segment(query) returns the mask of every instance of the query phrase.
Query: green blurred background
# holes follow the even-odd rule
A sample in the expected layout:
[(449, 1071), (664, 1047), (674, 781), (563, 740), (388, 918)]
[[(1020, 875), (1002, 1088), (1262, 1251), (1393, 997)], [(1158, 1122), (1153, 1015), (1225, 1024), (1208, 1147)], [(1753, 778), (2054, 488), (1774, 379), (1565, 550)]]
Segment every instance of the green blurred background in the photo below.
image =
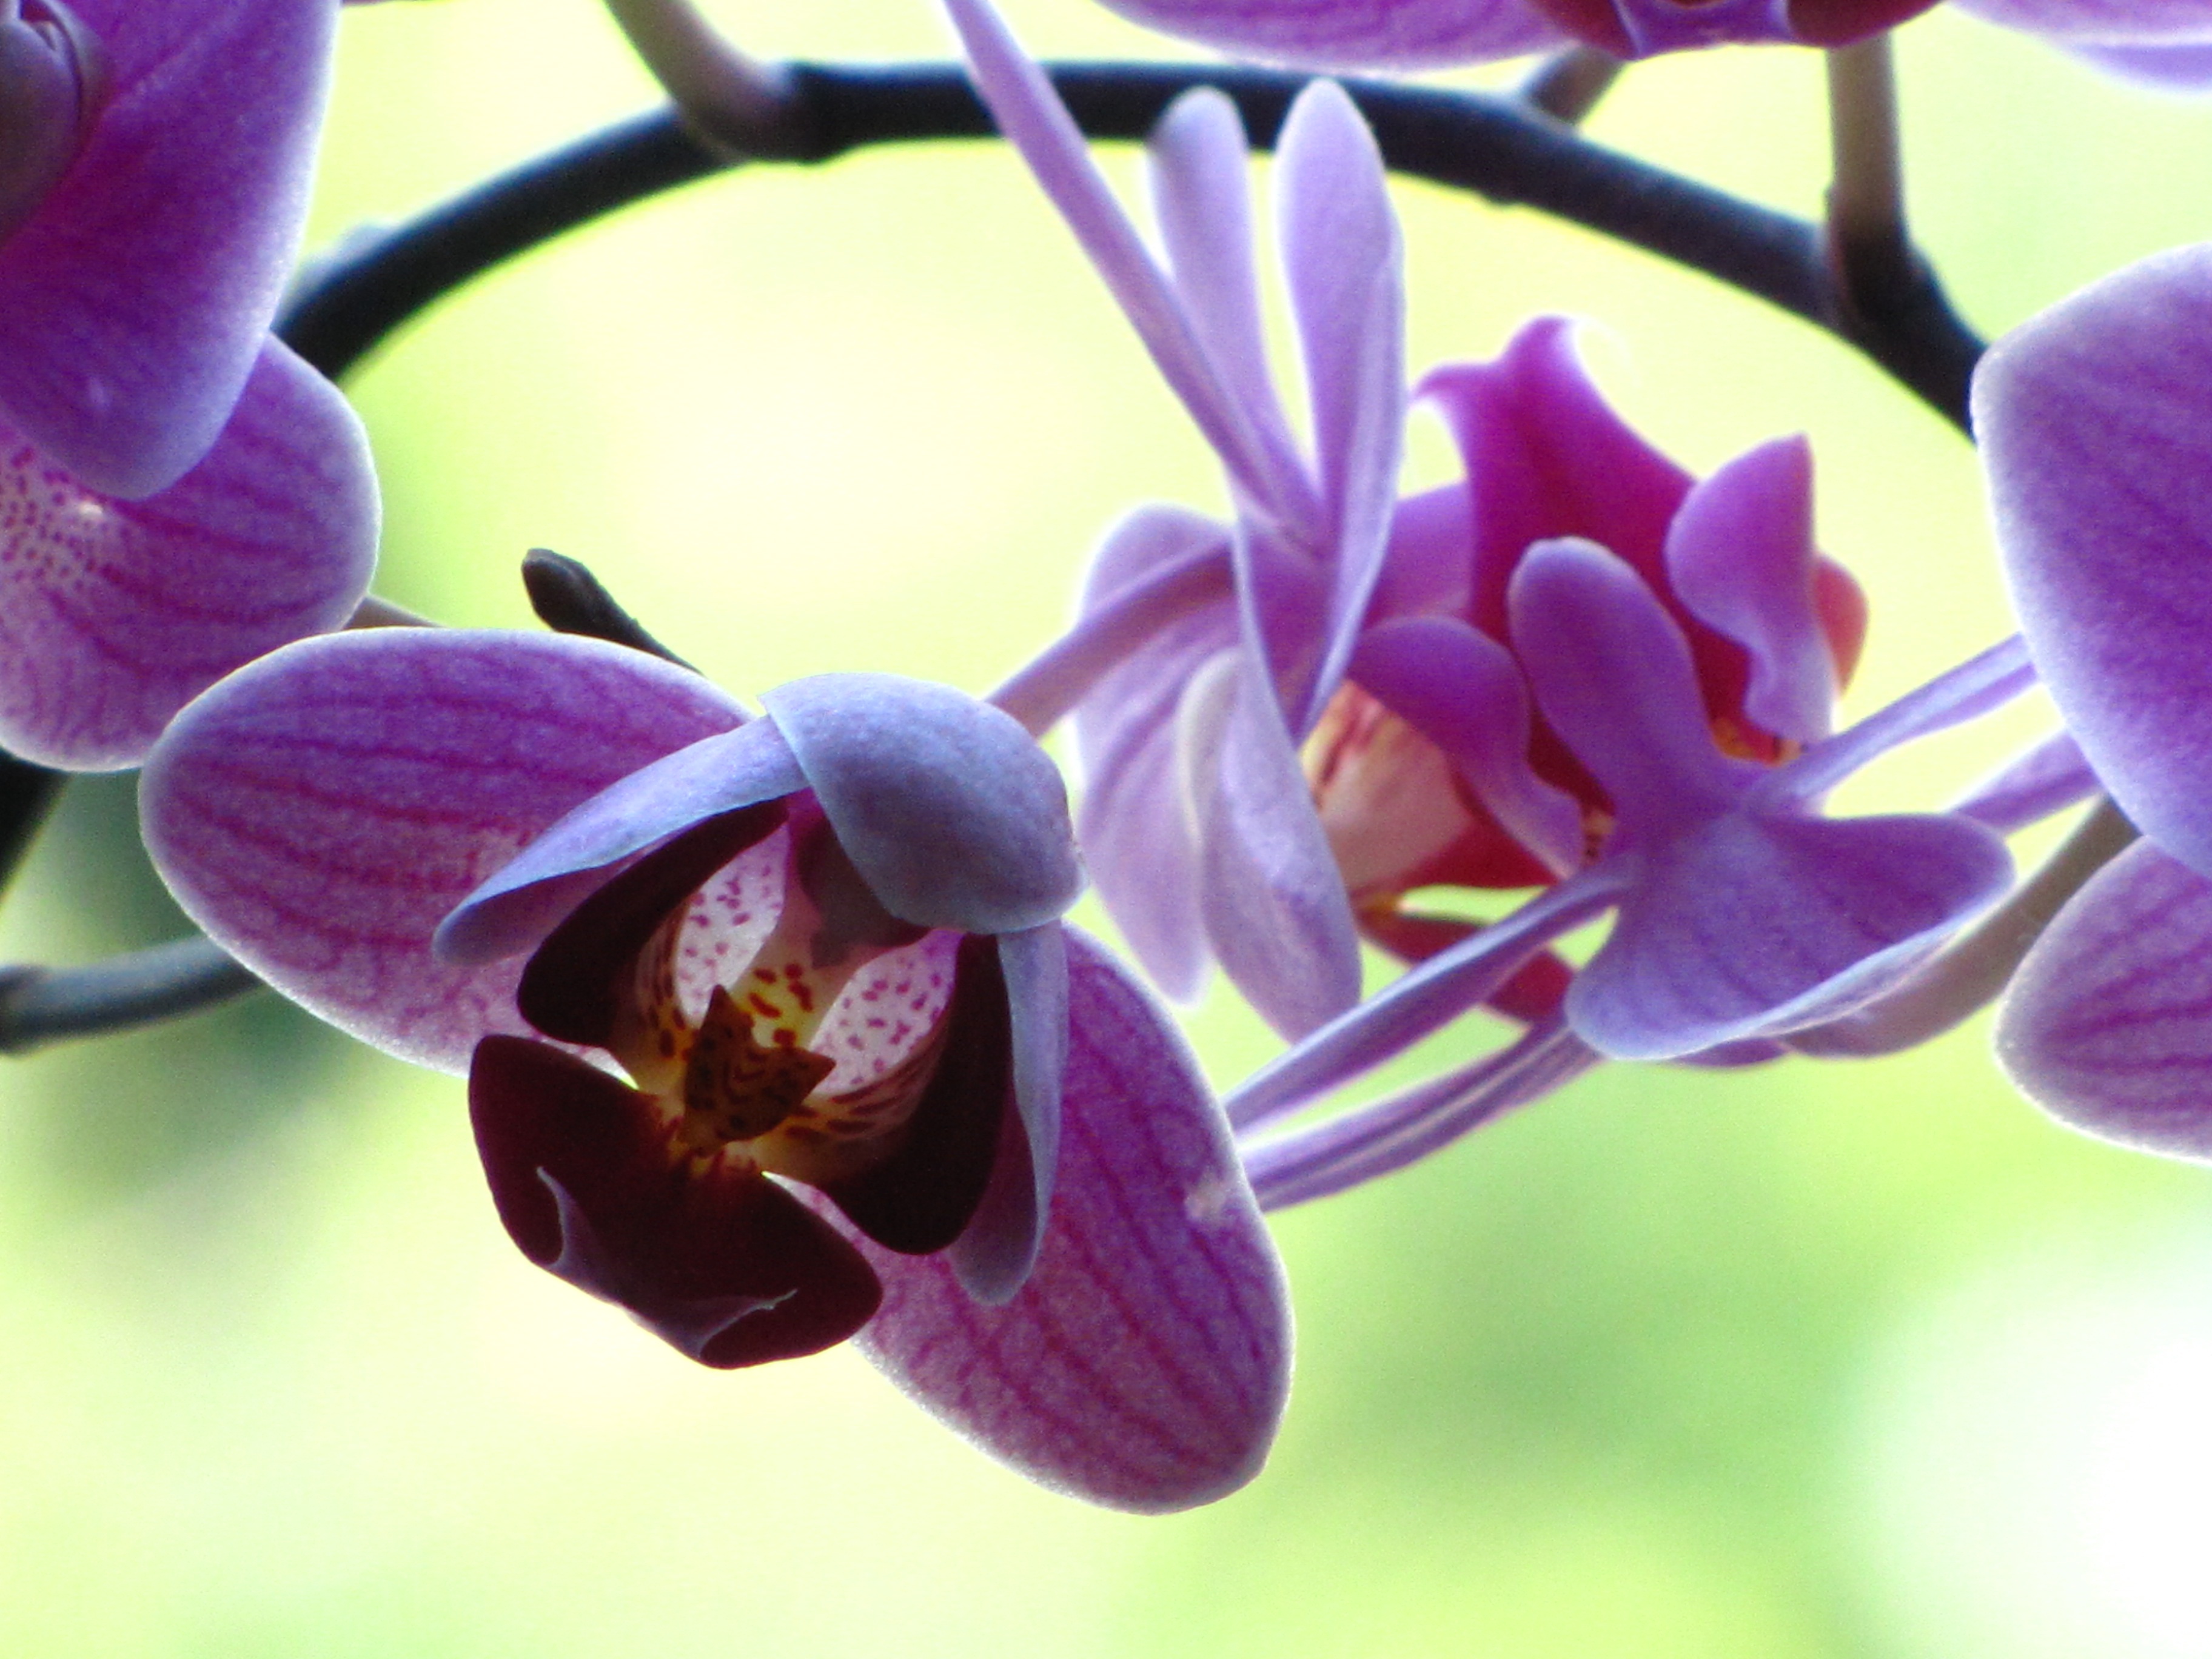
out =
[[(1977, 1028), (1903, 1060), (1711, 1074), (1616, 1066), (1401, 1177), (1278, 1219), (1300, 1321), (1298, 1383), (1273, 1464), (1253, 1488), (1209, 1510), (1158, 1521), (1097, 1513), (1032, 1489), (939, 1430), (846, 1352), (748, 1375), (709, 1374), (520, 1261), (486, 1204), (455, 1081), (384, 1061), (267, 998), (154, 1033), (50, 1051), (0, 1071), (0, 1650), (37, 1659), (479, 1655), (851, 1659), (937, 1656), (1498, 1656), (1498, 1659), (2189, 1659), (2212, 1650), (2212, 1213), (2201, 1176), (2071, 1138), (2010, 1095)], [(748, 169), (631, 212), (487, 279), (409, 331), (357, 378), (387, 491), (383, 592), (448, 622), (525, 623), (515, 562), (534, 544), (585, 557), (659, 635), (741, 694), (820, 669), (887, 668), (985, 690), (1052, 634), (1096, 533), (1138, 498), (1221, 506), (1216, 469), (1052, 217), (1005, 151), (982, 143), (870, 154), (823, 170)], [(1404, 185), (1414, 363), (1487, 356), (1540, 309), (1583, 315), (1596, 370), (1642, 429), (1700, 471), (1777, 432), (1809, 430), (1820, 459), (1823, 544), (1859, 573), (1875, 602), (1861, 711), (2004, 631), (1976, 468), (1964, 443), (1841, 347), (1758, 305), (1570, 228)], [(2205, 234), (2212, 114), (2113, 88), (2030, 42), (1938, 14), (1899, 37), (1915, 214), (1965, 311), (1992, 333), (2129, 258)], [(456, 0), (349, 12), (313, 241), (407, 212), (653, 95), (589, 0)], [(1591, 123), (1600, 137), (1797, 212), (1817, 207), (1825, 151), (1818, 63), (1808, 55), (1736, 51), (1633, 70)], [(0, 923), (0, 957), (78, 960), (176, 928), (131, 838), (127, 778), (75, 788)], [(757, 52), (826, 58), (942, 55), (947, 37), (926, 0), (721, 0), (714, 15)], [(1895, 763), (1856, 793), (1868, 805), (1937, 802), (2034, 728), (2032, 712)], [(1083, 0), (1009, 0), (1009, 15), (1041, 52), (1159, 52)], [(1194, 1019), (1206, 1060), (1226, 1083), (1269, 1052), (1255, 1024), (1218, 996)], [(1444, 447), (1425, 434), (1413, 471), (1441, 477)]]

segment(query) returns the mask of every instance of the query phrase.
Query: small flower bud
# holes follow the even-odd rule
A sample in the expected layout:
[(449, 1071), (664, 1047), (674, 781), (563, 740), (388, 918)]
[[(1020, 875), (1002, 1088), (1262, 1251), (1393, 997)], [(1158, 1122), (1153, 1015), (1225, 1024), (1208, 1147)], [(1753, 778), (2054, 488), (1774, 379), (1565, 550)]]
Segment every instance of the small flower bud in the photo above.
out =
[(105, 56), (96, 35), (58, 0), (0, 0), (0, 241), (28, 221), (77, 158), (105, 102), (106, 86)]

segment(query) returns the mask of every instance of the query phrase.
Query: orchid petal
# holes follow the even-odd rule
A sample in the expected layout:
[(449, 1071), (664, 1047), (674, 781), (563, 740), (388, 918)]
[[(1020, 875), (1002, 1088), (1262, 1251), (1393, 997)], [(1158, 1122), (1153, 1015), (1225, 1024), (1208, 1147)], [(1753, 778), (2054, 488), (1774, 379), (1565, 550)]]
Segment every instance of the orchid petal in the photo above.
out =
[(994, 941), (1010, 1013), (1013, 1109), (1003, 1118), (1000, 1151), (974, 1218), (951, 1249), (949, 1258), (962, 1287), (977, 1302), (1000, 1306), (1018, 1292), (1033, 1268), (1042, 1241), (1059, 1164), (1063, 1079), (1068, 1054), (1069, 972), (1064, 929), (1055, 921), (1024, 933), (1000, 935)]
[(1571, 43), (1571, 38), (1525, 0), (1396, 0), (1384, 6), (1346, 6), (1340, 0), (1105, 0), (1112, 9), (1146, 27), (1206, 44), (1232, 54), (1317, 68), (1419, 69), (1509, 58)]
[(1020, 724), (1000, 710), (945, 687), (884, 674), (845, 673), (814, 676), (779, 687), (763, 696), (852, 864), (889, 911), (913, 925), (983, 933), (1017, 933), (1054, 920), (1073, 902), (1084, 884), (1061, 776)]
[(1298, 1109), (1387, 1060), (1486, 1000), (1546, 944), (1578, 927), (1615, 902), (1628, 878), (1621, 860), (1608, 860), (1555, 886), (1504, 918), (1416, 966), (1252, 1075), (1224, 1102), (1231, 1121), (1243, 1131)]
[(483, 1034), (525, 1030), (513, 1002), (520, 962), (469, 970), (440, 965), (429, 953), (432, 931), (460, 899), (570, 809), (650, 762), (741, 720), (741, 710), (700, 678), (641, 653), (582, 638), (489, 631), (387, 629), (321, 636), (289, 646), (240, 671), (185, 708), (151, 755), (140, 785), (144, 836), (157, 867), (185, 911), (216, 940), (283, 993), (352, 1036), (416, 1063), (458, 1073)]
[(1524, 1033), (1505, 1048), (1384, 1099), (1368, 1103), (1332, 1119), (1239, 1146), (1249, 1177), (1263, 1210), (1277, 1210), (1328, 1195), (1395, 1171), (1431, 1155), (1507, 1111), (1553, 1092), (1604, 1058), (1582, 1042), (1556, 1018)]
[(1694, 617), (1744, 647), (1752, 663), (1743, 708), (1753, 722), (1778, 736), (1806, 744), (1827, 736), (1837, 672), (1815, 606), (1811, 451), (1802, 436), (1773, 441), (1741, 456), (1693, 487), (1669, 526), (1664, 554), (1674, 592)]
[(1331, 574), (1305, 551), (1241, 516), (1232, 531), (1231, 552), (1239, 619), (1245, 647), (1263, 669), (1285, 725), (1297, 741), (1310, 732), (1309, 716), (1322, 685), (1322, 651), (1328, 640)]
[(343, 397), (285, 348), (269, 342), (220, 441), (181, 481), (144, 501), (111, 501), (92, 494), (0, 430), (0, 744), (25, 759), (72, 769), (103, 769), (137, 764), (180, 707), (225, 674), (290, 641), (342, 625), (366, 592), (374, 558), (380, 506), (366, 437)]
[(2212, 85), (2212, 40), (2152, 45), (2124, 44), (2109, 46), (2063, 41), (2057, 43), (2073, 56), (2112, 76), (2155, 90), (2192, 94)]
[(470, 1071), (470, 1115), (501, 1222), (528, 1259), (580, 1289), (624, 1308), (641, 1324), (698, 1362), (723, 1369), (811, 1354), (848, 1339), (876, 1312), (881, 1291), (866, 1261), (836, 1230), (759, 1172), (717, 1161), (696, 1169), (673, 1152), (654, 1102), (588, 1063), (549, 1044), (496, 1035), (480, 1043)]
[[(1077, 713), (1076, 743), (1086, 783), (1079, 815), (1079, 841), (1100, 897), (1152, 980), (1170, 997), (1188, 1000), (1200, 989), (1211, 959), (1199, 910), (1196, 842), (1184, 808), (1176, 746), (1176, 711), (1185, 684), (1206, 661), (1237, 643), (1240, 623), (1224, 586), (1223, 603), (1194, 611), (1161, 628), (1152, 641), (1103, 678)], [(1149, 507), (1132, 514), (1107, 536), (1094, 561), (1082, 601), (1085, 617), (1102, 614), (1154, 573), (1211, 548), (1226, 568), (1230, 557), (1225, 527), (1179, 509)]]
[(262, 349), (304, 224), (310, 166), (328, 82), (336, 8), (289, 0), (70, 0), (106, 52), (109, 94), (70, 172), (0, 248), (0, 418), (91, 490), (134, 499), (167, 489), (199, 462), (217, 440)]
[(1702, 0), (1688, 6), (1677, 0), (1613, 0), (1628, 39), (1629, 56), (1638, 58), (1738, 42), (1793, 42), (1799, 39), (1790, 20), (1791, 0)]
[(532, 951), (574, 908), (601, 872), (709, 818), (795, 793), (807, 782), (775, 723), (757, 720), (708, 736), (631, 770), (560, 818), (456, 904), (436, 930), (434, 949), (440, 962), (458, 966), (488, 963)]
[(2097, 793), (2101, 786), (2071, 735), (2062, 731), (2041, 741), (1981, 782), (1948, 809), (1952, 815), (1970, 818), (2006, 836), (2068, 808)]
[(1397, 504), (1370, 613), (1375, 618), (1434, 614), (1465, 617), (1472, 611), (1474, 532), (1472, 510), (1468, 486), (1462, 481), (1402, 498)]
[(1527, 760), (1533, 721), (1527, 687), (1510, 652), (1464, 623), (1445, 617), (1403, 617), (1369, 628), (1361, 636), (1351, 667), (1354, 682), (1443, 750), (1464, 783), (1512, 839), (1562, 876), (1581, 866), (1583, 850), (1582, 808), (1572, 797), (1537, 776)]
[(2072, 1127), (2133, 1148), (2201, 1161), (2212, 1160), (2212, 883), (2147, 842), (2124, 851), (2084, 885), (2044, 934), (2013, 979), (1996, 1030), (1996, 1055), (2012, 1081), (2035, 1103)]
[(1615, 1059), (1666, 1059), (1834, 1018), (1900, 982), (1967, 919), (2000, 897), (2010, 882), (2010, 860), (1998, 838), (1977, 824), (1930, 815), (1830, 821), (1735, 812), (1630, 856), (1637, 867), (1607, 943), (1577, 975), (1565, 1004), (1571, 1025), (1587, 1043)]
[(2212, 41), (2212, 0), (1954, 0), (1957, 9), (2003, 26), (2039, 34), (2063, 45), (2149, 46), (2163, 42), (2195, 45)]
[(1330, 541), (1325, 557), (1330, 587), (1325, 649), (1297, 729), (1310, 732), (1344, 673), (1381, 568), (1395, 504), (1407, 406), (1402, 246), (1376, 141), (1348, 96), (1332, 81), (1309, 85), (1291, 106), (1279, 139), (1274, 184), (1284, 268), (1298, 330), (1310, 399), (1316, 457)]
[(1587, 540), (1542, 541), (1528, 550), (1513, 579), (1510, 599), (1513, 641), (1544, 717), (1607, 791), (1616, 808), (1620, 841), (1662, 839), (1731, 806), (1757, 769), (1722, 756), (1714, 743), (1687, 641), (1642, 578), (1626, 562)]
[(1144, 245), (1090, 156), (1082, 136), (1042, 70), (1027, 58), (987, 0), (944, 0), (969, 58), (976, 88), (1008, 142), (1022, 155), (1116, 299), (1165, 379), (1242, 489), (1285, 521), (1299, 521), (1311, 514), (1311, 487), (1302, 473), (1286, 471), (1262, 440), (1246, 410), (1209, 357), (1178, 292)]
[(1287, 1393), (1291, 1334), (1282, 1273), (1215, 1103), (1174, 1026), (1098, 945), (1070, 932), (1069, 1054), (1058, 1184), (1036, 1266), (1021, 1291), (1002, 1308), (977, 1304), (943, 1257), (908, 1259), (861, 1244), (885, 1285), (884, 1309), (857, 1340), (863, 1351), (909, 1396), (988, 1452), (1042, 1483), (1112, 1507), (1154, 1512), (1187, 1508), (1226, 1495), (1259, 1471)]
[(1181, 744), (1185, 787), (1198, 836), (1200, 903), (1209, 939), (1223, 968), (1263, 1018), (1285, 1036), (1300, 1036), (1351, 1006), (1359, 995), (1360, 966), (1355, 924), (1344, 885), (1272, 691), (1261, 680), (1249, 652), (1220, 655), (1191, 680), (1182, 702)]
[(1181, 95), (1162, 116), (1147, 141), (1146, 155), (1154, 210), (1176, 287), (1194, 332), (1214, 368), (1285, 473), (1304, 468), (1275, 390), (1267, 359), (1255, 264), (1248, 176), (1249, 156), (1246, 135), (1234, 104), (1218, 89), (1200, 87)]
[(2212, 626), (2212, 496), (2202, 486), (2212, 458), (2212, 246), (2158, 255), (2089, 287), (2007, 336), (1991, 349), (1974, 379), (1973, 402), (2001, 549), (2024, 633), (2054, 702), (2115, 799), (2145, 833), (2191, 867), (2212, 873), (2212, 663), (2203, 645)]
[(2028, 690), (2037, 681), (2024, 641), (2015, 635), (1990, 647), (1787, 763), (1765, 771), (1751, 787), (1746, 800), (1758, 811), (1790, 811), (1821, 796), (1845, 778), (1896, 747), (1982, 715)]
[[(1071, 629), (986, 699), (1013, 717), (1039, 737), (1085, 702), (1118, 702), (1106, 684), (1125, 665), (1164, 640), (1184, 619), (1217, 610), (1225, 612), (1233, 595), (1228, 534), (1220, 524), (1182, 509), (1152, 505), (1137, 509), (1109, 532), (1086, 585), (1081, 616)], [(1132, 569), (1126, 580), (1106, 587), (1100, 576), (1117, 574), (1124, 556)], [(1127, 677), (1150, 684), (1151, 675)]]

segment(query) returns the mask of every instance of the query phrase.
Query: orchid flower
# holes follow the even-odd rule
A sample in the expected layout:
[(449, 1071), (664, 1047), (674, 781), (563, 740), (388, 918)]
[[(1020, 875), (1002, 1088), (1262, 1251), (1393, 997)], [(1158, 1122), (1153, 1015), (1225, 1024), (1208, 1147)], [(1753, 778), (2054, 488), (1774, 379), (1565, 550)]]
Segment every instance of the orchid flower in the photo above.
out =
[(1998, 1055), (2027, 1096), (2069, 1124), (2121, 1143), (2196, 1159), (2212, 1157), (2212, 246), (2160, 254), (2094, 284), (2018, 328), (1993, 348), (1974, 380), (1974, 404), (2001, 550), (2025, 635), (2060, 713), (2100, 781), (2143, 837), (2089, 879), (2044, 935), (2015, 977), (1998, 1030)]
[[(1340, 93), (1310, 88), (1285, 122), (1277, 171), (1288, 274), (1316, 405), (1316, 459), (1297, 455), (1274, 403), (1260, 353), (1234, 115), (1203, 94), (1169, 112), (1152, 148), (1172, 276), (1152, 264), (1045, 85), (977, 0), (954, 1), (984, 91), (1225, 461), (1242, 512), (1234, 527), (1150, 508), (1108, 537), (1074, 630), (997, 697), (1036, 730), (1073, 706), (1091, 780), (1081, 828), (1103, 897), (1171, 993), (1189, 990), (1209, 944), (1260, 1011), (1304, 1042), (1236, 1094), (1231, 1115), (1249, 1128), (1307, 1103), (1472, 1006), (1496, 1000), (1534, 1022), (1526, 1044), (1400, 1112), (1398, 1103), (1262, 1157), (1262, 1197), (1274, 1199), (1438, 1145), (1434, 1127), (1554, 1085), (1591, 1057), (1741, 1060), (1781, 1053), (1775, 1039), (1833, 1019), (1906, 981), (1942, 941), (2008, 886), (2009, 862), (1992, 830), (1963, 816), (1826, 822), (1814, 810), (1836, 781), (1899, 742), (1979, 712), (2029, 683), (2018, 645), (2002, 647), (1843, 737), (1828, 738), (1832, 699), (1864, 625), (1856, 588), (1812, 548), (1809, 455), (1802, 440), (1765, 445), (1698, 483), (1627, 430), (1580, 374), (1558, 321), (1533, 325), (1498, 364), (1437, 370), (1424, 385), (1460, 438), (1468, 483), (1395, 503), (1398, 291), (1395, 233), (1371, 143)], [(1487, 927), (1409, 913), (1407, 892), (1437, 884), (1547, 890)], [(1291, 925), (1349, 911), (1367, 936), (1421, 965), (1356, 1009), (1349, 927)], [(1522, 980), (1548, 941), (1613, 908), (1613, 937), (1585, 969)], [(1267, 493), (1262, 457), (1287, 456), (1321, 497), (1362, 507), (1303, 521)]]
[(343, 624), (366, 592), (374, 554), (379, 506), (366, 437), (342, 395), (266, 332), (299, 232), (336, 9), (320, 0), (229, 0), (131, 5), (104, 0), (0, 0), (0, 748), (70, 770), (135, 765), (175, 710), (225, 672), (292, 639)]
[(330, 635), (284, 648), (220, 684), (179, 715), (147, 765), (143, 793), (147, 844), (181, 903), (216, 939), (309, 1010), (392, 1054), (469, 1076), (471, 1116), (498, 1213), (522, 1252), (711, 1366), (738, 1366), (813, 1352), (848, 1337), (927, 1409), (1035, 1479), (1121, 1508), (1174, 1509), (1217, 1498), (1257, 1471), (1285, 1398), (1289, 1343), (1280, 1272), (1215, 1103), (1169, 1022), (1107, 953), (1058, 920), (1082, 884), (1057, 773), (1012, 720), (951, 691), (878, 675), (829, 675), (771, 690), (757, 719), (691, 673), (627, 649), (571, 637), (404, 629)]

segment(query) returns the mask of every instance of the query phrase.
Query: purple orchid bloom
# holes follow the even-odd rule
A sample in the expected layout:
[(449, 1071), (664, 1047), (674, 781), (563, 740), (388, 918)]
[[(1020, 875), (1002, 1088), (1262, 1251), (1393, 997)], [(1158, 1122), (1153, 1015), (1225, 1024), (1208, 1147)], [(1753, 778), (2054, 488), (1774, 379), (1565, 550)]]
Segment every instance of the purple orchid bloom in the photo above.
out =
[(1034, 1479), (1120, 1508), (1167, 1510), (1218, 1498), (1257, 1472), (1287, 1389), (1288, 1333), (1280, 1271), (1218, 1109), (1170, 1023), (1108, 954), (1058, 920), (1081, 885), (1058, 775), (1012, 719), (949, 690), (878, 675), (829, 675), (771, 691), (757, 719), (687, 671), (592, 640), (489, 632), (392, 629), (300, 641), (227, 678), (179, 715), (147, 765), (143, 794), (147, 843), (180, 902), (212, 936), (313, 1012), (404, 1059), (470, 1074), (471, 1110), (498, 1212), (524, 1254), (713, 1366), (807, 1353), (848, 1337), (927, 1409)]
[(1936, 0), (1104, 0), (1112, 9), (1140, 23), (1231, 52), (1325, 70), (1372, 69), (1413, 70), (1498, 59), (1581, 43), (1626, 59), (1729, 43), (1785, 43), (1830, 48), (1867, 38), (1929, 9)]
[(1995, 345), (1975, 378), (1974, 403), (2001, 550), (2023, 630), (2061, 714), (2106, 790), (2143, 837), (2083, 884), (2023, 963), (2008, 998), (1997, 1035), (1999, 1057), (2023, 1092), (2065, 1122), (2120, 1143), (2181, 1157), (2212, 1158), (2212, 246), (2160, 254), (2093, 285), (2019, 328)]
[(2212, 84), (2212, 0), (1954, 0), (1959, 9), (2000, 25), (2034, 34), (2064, 51), (2122, 77), (2177, 89), (2197, 89)]
[[(984, 92), (1224, 459), (1242, 511), (1235, 526), (1150, 508), (1109, 536), (1073, 633), (998, 695), (1036, 731), (1073, 708), (1091, 779), (1081, 827), (1103, 897), (1170, 992), (1190, 990), (1209, 946), (1265, 1015), (1304, 1042), (1237, 1094), (1231, 1115), (1249, 1127), (1304, 1104), (1467, 1009), (1494, 1000), (1534, 1022), (1523, 1048), (1412, 1106), (1300, 1135), (1295, 1152), (1255, 1146), (1265, 1199), (1379, 1173), (1381, 1121), (1394, 1149), (1436, 1145), (1431, 1130), (1553, 1085), (1594, 1055), (1747, 1060), (1892, 990), (2008, 883), (2009, 863), (1992, 831), (1962, 817), (1822, 822), (1814, 808), (1839, 778), (1901, 740), (1979, 712), (2029, 682), (2019, 647), (2005, 647), (1842, 738), (1827, 738), (1834, 687), (1856, 653), (1864, 613), (1855, 586), (1812, 547), (1809, 457), (1801, 440), (1768, 444), (1698, 483), (1620, 423), (1581, 374), (1558, 321), (1528, 329), (1498, 364), (1440, 370), (1424, 384), (1461, 439), (1468, 485), (1395, 501), (1401, 391), (1395, 234), (1371, 141), (1340, 92), (1310, 88), (1285, 121), (1277, 168), (1287, 271), (1316, 408), (1316, 459), (1298, 454), (1266, 380), (1249, 261), (1242, 136), (1227, 106), (1201, 93), (1170, 111), (1153, 142), (1154, 179), (1172, 275), (1152, 264), (1044, 83), (979, 0), (953, 0)], [(1516, 915), (1486, 927), (1409, 914), (1406, 894), (1436, 884), (1549, 889)], [(1528, 969), (1550, 939), (1617, 907), (1613, 939), (1574, 980)], [(1355, 1010), (1360, 933), (1422, 965)]]
[(266, 332), (300, 233), (336, 7), (294, 0), (203, 0), (135, 7), (111, 0), (0, 0), (0, 130), (9, 136), (0, 194), (0, 748), (64, 769), (103, 769), (137, 764), (173, 712), (222, 675), (289, 640), (343, 624), (366, 592), (377, 538), (378, 501), (365, 434), (342, 395)]

